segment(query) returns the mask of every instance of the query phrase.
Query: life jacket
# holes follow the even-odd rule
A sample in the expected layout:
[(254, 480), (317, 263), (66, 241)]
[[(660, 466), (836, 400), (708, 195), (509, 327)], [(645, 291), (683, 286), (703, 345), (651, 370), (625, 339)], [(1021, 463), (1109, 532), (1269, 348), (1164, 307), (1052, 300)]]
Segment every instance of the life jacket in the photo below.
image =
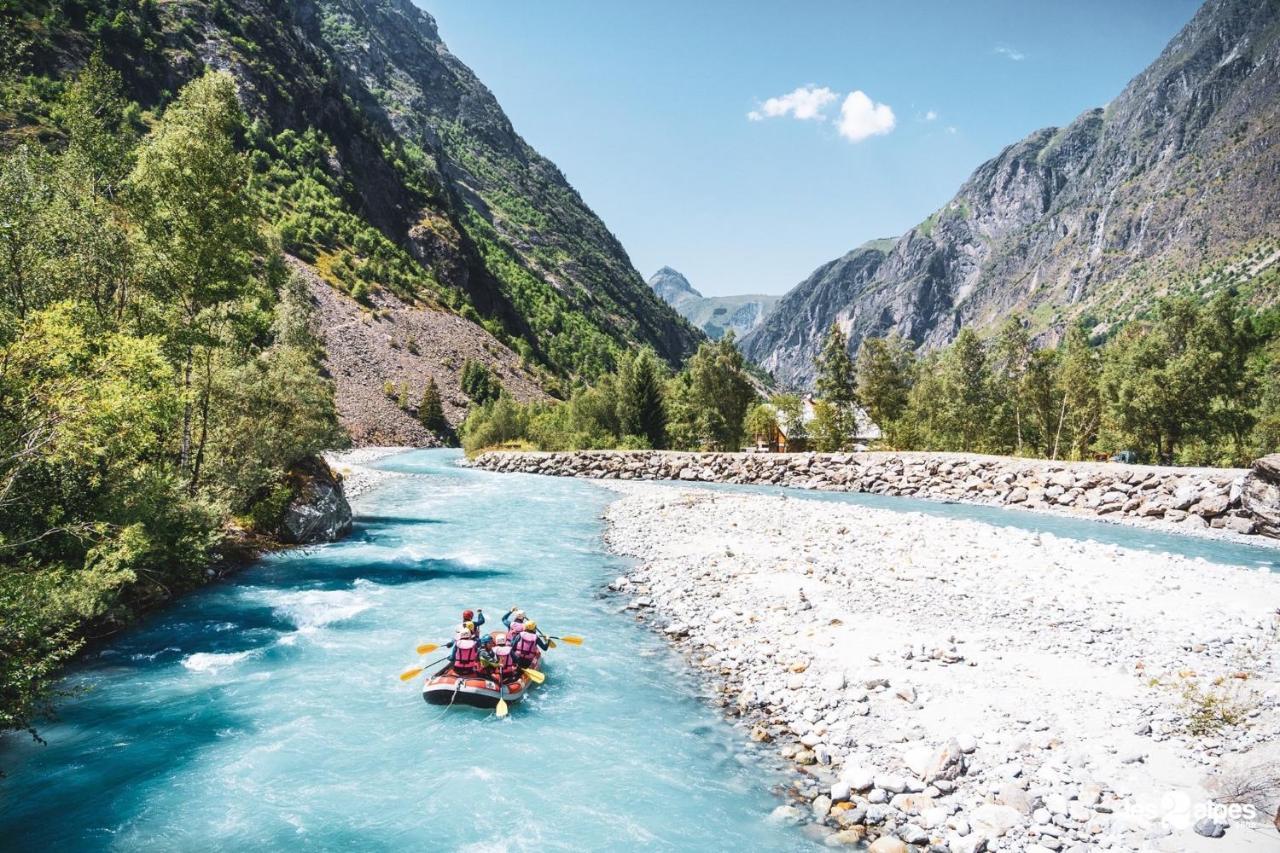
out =
[(505, 645), (498, 645), (493, 650), (494, 654), (497, 659), (500, 670), (504, 675), (513, 673), (516, 668), (511, 646)]
[(471, 639), (458, 639), (455, 644), (454, 666), (462, 668), (473, 668), (477, 665), (479, 657), (479, 651), (477, 642)]
[(537, 657), (539, 653), (538, 640), (538, 634), (527, 631), (523, 631), (518, 636), (515, 641), (513, 648), (514, 655), (518, 658), (531, 660)]

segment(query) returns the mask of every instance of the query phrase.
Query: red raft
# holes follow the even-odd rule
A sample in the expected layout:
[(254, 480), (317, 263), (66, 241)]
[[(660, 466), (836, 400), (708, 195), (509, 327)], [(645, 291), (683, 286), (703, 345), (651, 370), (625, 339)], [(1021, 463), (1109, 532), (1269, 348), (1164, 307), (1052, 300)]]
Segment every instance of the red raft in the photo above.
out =
[(423, 695), (426, 702), (436, 705), (463, 705), (482, 708), (495, 708), (500, 698), (505, 700), (509, 705), (522, 701), (534, 682), (524, 672), (500, 685), (490, 674), (460, 674), (454, 671), (451, 664), (446, 666), (427, 680), (423, 688)]
[[(499, 699), (505, 699), (509, 705), (522, 701), (535, 682), (523, 671), (518, 671), (514, 676), (509, 674), (499, 685), (496, 672), (487, 671), (459, 673), (450, 662), (425, 681), (422, 694), (427, 703), (437, 705), (463, 705), (482, 708), (496, 708)], [(532, 669), (538, 669), (541, 661), (541, 654), (532, 663)]]

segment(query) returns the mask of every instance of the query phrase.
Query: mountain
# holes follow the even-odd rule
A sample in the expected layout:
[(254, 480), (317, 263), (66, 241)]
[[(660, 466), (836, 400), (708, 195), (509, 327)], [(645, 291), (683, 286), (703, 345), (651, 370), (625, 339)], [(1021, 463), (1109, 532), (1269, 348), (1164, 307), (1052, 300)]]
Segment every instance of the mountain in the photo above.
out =
[[(1274, 271), (1280, 247), (1280, 0), (1209, 0), (1152, 64), (1105, 107), (1089, 110), (1065, 127), (1040, 129), (980, 166), (947, 204), (884, 250), (859, 250), (822, 267), (787, 295), (767, 323), (743, 340), (743, 352), (786, 384), (811, 385), (812, 361), (833, 321), (847, 328), (855, 351), (864, 336), (898, 332), (926, 349), (944, 345), (964, 326), (988, 328), (1013, 311), (1023, 311), (1042, 340), (1052, 340), (1066, 324), (1080, 319), (1100, 330), (1143, 313), (1158, 296), (1173, 290), (1207, 291), (1228, 283), (1247, 288), (1258, 303), (1278, 301)], [(1269, 269), (1267, 282), (1259, 285), (1256, 277)]]
[(678, 307), (681, 303), (694, 299), (703, 299), (702, 294), (693, 287), (684, 275), (668, 266), (664, 266), (648, 279), (648, 284), (658, 297), (671, 306)]
[[(346, 319), (377, 317), (387, 296), (411, 310), (455, 315), (469, 320), (463, 331), (483, 357), (497, 373), (516, 370), (543, 388), (558, 392), (565, 380), (590, 379), (611, 367), (613, 354), (644, 344), (674, 365), (691, 352), (701, 336), (649, 290), (617, 240), (558, 170), (520, 137), (492, 94), (442, 43), (433, 18), (407, 0), (224, 0), (215, 3), (23, 0), (0, 9), (5, 78), (29, 82), (0, 108), (0, 139), (6, 148), (32, 138), (57, 142), (53, 109), (37, 96), (55, 90), (97, 50), (123, 75), (130, 96), (146, 114), (160, 110), (183, 84), (211, 68), (232, 73), (251, 123), (245, 134), (268, 217), (279, 230), (285, 251), (301, 260), (340, 295)], [(423, 386), (430, 376), (455, 388), (464, 359), (451, 357), (442, 362), (388, 363), (382, 380)], [(335, 371), (340, 405), (345, 384), (364, 381)], [(398, 426), (381, 423), (373, 432), (394, 439)]]
[(732, 329), (738, 338), (758, 327), (772, 311), (780, 297), (760, 294), (718, 297), (705, 297), (691, 285), (685, 276), (670, 267), (664, 266), (649, 279), (648, 285), (661, 299), (673, 307), (692, 325), (717, 341)]

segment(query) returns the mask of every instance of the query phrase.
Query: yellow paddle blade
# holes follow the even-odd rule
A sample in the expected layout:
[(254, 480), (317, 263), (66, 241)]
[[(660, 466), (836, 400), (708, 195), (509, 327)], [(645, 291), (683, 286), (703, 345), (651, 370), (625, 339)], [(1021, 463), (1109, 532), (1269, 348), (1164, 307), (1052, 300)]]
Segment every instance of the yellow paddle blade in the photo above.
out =
[(406, 682), (414, 678), (418, 675), (423, 672), (424, 667), (415, 667), (406, 671), (399, 676), (400, 680)]
[(423, 644), (416, 647), (416, 653), (420, 655), (428, 654), (438, 649), (440, 645), (432, 643), (426, 643), (428, 644)]
[(557, 647), (557, 642), (553, 639), (548, 641), (548, 649), (553, 649)]
[(536, 670), (526, 668), (522, 670), (534, 683), (540, 684), (544, 682), (546, 677), (544, 674)]
[(556, 638), (571, 645), (582, 646), (584, 642), (583, 638), (579, 636), (564, 636)]
[(495, 709), (497, 718), (501, 718), (506, 717), (508, 713), (508, 705), (505, 699), (500, 698)]

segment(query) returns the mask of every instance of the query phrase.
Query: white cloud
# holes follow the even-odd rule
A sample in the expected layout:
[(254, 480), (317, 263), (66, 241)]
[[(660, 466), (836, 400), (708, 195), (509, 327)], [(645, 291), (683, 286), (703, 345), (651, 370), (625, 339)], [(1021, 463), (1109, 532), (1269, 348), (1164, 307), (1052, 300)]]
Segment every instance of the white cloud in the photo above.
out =
[(797, 88), (789, 94), (770, 98), (763, 102), (758, 109), (748, 113), (748, 118), (753, 121), (759, 121), (763, 119), (790, 115), (799, 120), (826, 120), (824, 112), (827, 106), (838, 98), (838, 94), (829, 88), (809, 86)]
[(888, 105), (874, 102), (861, 89), (848, 94), (841, 107), (841, 115), (838, 128), (841, 135), (852, 142), (858, 142), (875, 135), (887, 134), (896, 126), (896, 119), (892, 110)]
[(946, 128), (946, 132), (951, 135), (954, 135), (958, 133), (958, 128), (954, 126), (949, 126)]
[(994, 52), (1016, 62), (1026, 59), (1026, 54), (1014, 48), (1004, 45), (995, 47)]
[(938, 113), (933, 110), (929, 110), (923, 115), (923, 120), (927, 122), (932, 122), (938, 119)]

